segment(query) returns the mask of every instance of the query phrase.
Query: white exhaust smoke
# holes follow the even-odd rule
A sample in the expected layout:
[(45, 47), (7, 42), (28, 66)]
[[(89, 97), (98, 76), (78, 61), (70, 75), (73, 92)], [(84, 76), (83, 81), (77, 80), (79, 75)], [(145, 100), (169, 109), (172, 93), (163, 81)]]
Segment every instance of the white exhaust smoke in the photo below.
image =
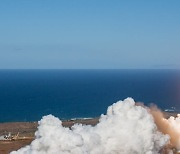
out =
[(128, 98), (123, 101), (120, 101), (108, 107), (107, 114), (100, 117), (99, 123), (95, 126), (76, 124), (70, 129), (62, 126), (62, 122), (57, 118), (51, 115), (43, 117), (39, 124), (37, 132), (35, 134), (36, 139), (29, 145), (25, 147), (10, 153), (13, 154), (158, 154), (161, 149), (167, 144), (169, 143), (169, 135), (165, 135), (158, 131), (157, 127), (151, 114), (144, 107), (140, 106), (136, 106), (134, 101), (132, 98)]

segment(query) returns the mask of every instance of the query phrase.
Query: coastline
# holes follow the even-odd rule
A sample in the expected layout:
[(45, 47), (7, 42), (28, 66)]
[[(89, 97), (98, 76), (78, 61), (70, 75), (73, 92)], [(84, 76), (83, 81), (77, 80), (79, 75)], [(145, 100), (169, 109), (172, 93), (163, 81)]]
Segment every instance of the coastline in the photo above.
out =
[[(0, 140), (0, 154), (7, 154), (11, 152), (12, 151), (20, 149), (20, 148), (30, 144), (33, 140), (34, 138), (34, 134), (37, 129), (38, 125), (38, 122), (6, 122), (4, 123), (0, 123), (0, 136), (7, 134), (8, 134), (10, 131), (12, 135), (16, 135), (19, 131), (19, 137), (23, 138), (24, 137), (28, 138), (29, 139), (24, 139), (9, 141), (5, 141)], [(97, 124), (99, 120), (99, 118), (95, 118), (89, 119), (91, 118), (86, 118), (84, 119), (77, 119), (71, 120), (73, 119), (62, 121), (62, 125), (65, 127), (70, 127), (75, 124), (77, 123), (85, 125), (91, 125), (93, 126)]]
[[(38, 122), (6, 122), (4, 123), (0, 123), (0, 136), (7, 134), (8, 134), (10, 131), (12, 135), (16, 135), (19, 131), (19, 137), (21, 138), (26, 137), (26, 139), (21, 139), (9, 141), (4, 140), (0, 140), (0, 153), (3, 154), (7, 154), (11, 152), (12, 151), (20, 149), (20, 148), (30, 144), (33, 140), (34, 138), (34, 134), (37, 129), (38, 125)], [(64, 120), (62, 121), (62, 125), (65, 127), (70, 127), (75, 124), (80, 123), (78, 124), (89, 125), (95, 126), (99, 121), (99, 118), (83, 118), (81, 119), (76, 119)], [(171, 116), (175, 116), (179, 113), (167, 112), (163, 112), (165, 117), (165, 118), (169, 118)]]

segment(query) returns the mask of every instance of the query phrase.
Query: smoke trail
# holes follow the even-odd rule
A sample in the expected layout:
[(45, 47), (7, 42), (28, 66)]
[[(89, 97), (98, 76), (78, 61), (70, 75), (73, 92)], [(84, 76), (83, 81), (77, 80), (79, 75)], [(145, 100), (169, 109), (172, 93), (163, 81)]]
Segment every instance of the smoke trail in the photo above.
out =
[(168, 134), (170, 137), (170, 141), (171, 145), (179, 150), (180, 150), (180, 114), (178, 114), (176, 118), (172, 117), (168, 118), (170, 119), (165, 119), (163, 114), (162, 111), (155, 106), (153, 106), (150, 108), (150, 112), (153, 116), (155, 122), (159, 130), (160, 131), (164, 134)]
[(164, 135), (158, 131), (153, 119), (152, 115), (144, 108), (140, 106), (136, 106), (134, 100), (130, 98), (128, 98), (123, 101), (120, 101), (108, 107), (106, 115), (101, 115), (99, 123), (94, 127), (87, 125), (75, 124), (71, 129), (63, 127), (61, 121), (57, 118), (51, 115), (43, 117), (41, 121), (39, 121), (39, 126), (37, 131), (35, 134), (36, 138), (30, 145), (13, 152), (10, 154), (155, 154), (159, 153), (160, 149), (168, 143), (169, 139), (169, 135)]

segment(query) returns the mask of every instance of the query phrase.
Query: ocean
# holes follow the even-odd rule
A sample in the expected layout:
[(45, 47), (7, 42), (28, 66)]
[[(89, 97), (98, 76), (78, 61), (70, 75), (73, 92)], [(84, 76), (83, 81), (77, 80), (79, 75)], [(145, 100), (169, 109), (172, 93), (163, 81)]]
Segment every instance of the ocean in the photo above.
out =
[(180, 112), (180, 70), (129, 70), (123, 69), (125, 70), (0, 70), (0, 122), (30, 121), (39, 121), (43, 115), (52, 114), (62, 119), (83, 118), (99, 117), (101, 114), (105, 114), (108, 106), (120, 100), (122, 100), (128, 97), (132, 97), (136, 102), (142, 102), (146, 105), (153, 103), (158, 105), (163, 110), (175, 112)]

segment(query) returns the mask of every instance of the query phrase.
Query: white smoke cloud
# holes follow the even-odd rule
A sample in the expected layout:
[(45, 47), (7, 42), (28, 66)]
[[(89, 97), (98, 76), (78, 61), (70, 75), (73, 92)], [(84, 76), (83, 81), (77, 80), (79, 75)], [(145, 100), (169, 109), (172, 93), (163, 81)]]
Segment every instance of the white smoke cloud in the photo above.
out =
[(70, 129), (62, 126), (62, 122), (57, 118), (51, 115), (45, 116), (39, 122), (39, 126), (37, 131), (35, 134), (36, 139), (29, 145), (17, 151), (11, 152), (11, 154), (155, 154), (159, 153), (160, 149), (164, 146), (169, 142), (169, 135), (164, 135), (158, 131), (156, 125), (152, 116), (146, 109), (141, 106), (136, 106), (134, 101), (132, 98), (128, 98), (123, 101), (120, 101), (108, 107), (106, 115), (101, 115), (99, 123), (95, 126), (76, 124)]
[(168, 121), (174, 129), (178, 130), (179, 134), (180, 132), (180, 114), (178, 114), (176, 118), (171, 116), (168, 120)]

